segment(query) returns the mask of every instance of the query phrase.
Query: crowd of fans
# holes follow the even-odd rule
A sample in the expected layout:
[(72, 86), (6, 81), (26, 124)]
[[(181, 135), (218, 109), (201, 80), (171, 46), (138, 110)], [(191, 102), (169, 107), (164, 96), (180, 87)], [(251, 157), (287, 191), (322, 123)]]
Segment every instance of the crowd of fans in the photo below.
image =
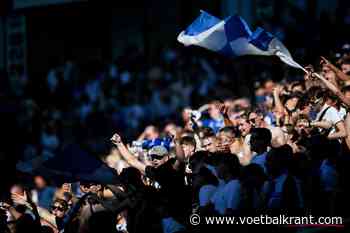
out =
[[(91, 183), (66, 183), (58, 187), (53, 187), (40, 175), (34, 177), (34, 186), (31, 191), (18, 182), (11, 189), (11, 202), (2, 202), (2, 227), (20, 232), (57, 232), (63, 230), (67, 232), (182, 232), (199, 231), (207, 226), (192, 227), (187, 220), (191, 213), (198, 213), (202, 216), (255, 216), (261, 214), (303, 216), (309, 214), (316, 216), (348, 216), (350, 190), (346, 182), (349, 177), (350, 119), (347, 110), (350, 105), (350, 90), (349, 84), (350, 58), (345, 52), (336, 65), (322, 57), (319, 71), (308, 65), (304, 80), (292, 82), (267, 80), (255, 89), (255, 102), (254, 107), (248, 98), (226, 98), (222, 100), (213, 100), (196, 109), (184, 107), (181, 115), (182, 123), (170, 122), (161, 129), (154, 125), (148, 125), (138, 139), (127, 144), (120, 135), (115, 134), (104, 142), (113, 144), (110, 154), (103, 158), (108, 165), (116, 169), (122, 183), (106, 185)], [(70, 118), (78, 118), (80, 123), (89, 125), (89, 116), (100, 108), (112, 109), (118, 106), (117, 98), (103, 98), (108, 95), (115, 96), (118, 88), (108, 89), (109, 85), (121, 85), (130, 82), (130, 76), (123, 71), (117, 80), (121, 83), (105, 84), (114, 81), (112, 66), (109, 78), (102, 77), (86, 81), (84, 88), (79, 89), (72, 85), (73, 99), (70, 104), (77, 110), (69, 115), (61, 116), (62, 112), (54, 104), (51, 110), (40, 114), (48, 119), (40, 132), (35, 132), (34, 124), (39, 113), (34, 101), (29, 101), (24, 105), (23, 115), (32, 117), (18, 121), (32, 141), (24, 149), (25, 158), (36, 157), (40, 146), (41, 156), (51, 157), (62, 142), (58, 126), (68, 123)], [(181, 102), (188, 103), (188, 94), (179, 81), (180, 87), (169, 95), (175, 98), (167, 100), (161, 94), (150, 98), (152, 105), (159, 106), (159, 113), (150, 111), (148, 117), (170, 114), (183, 106), (176, 104), (176, 98), (182, 98)], [(55, 98), (64, 98), (65, 91), (59, 88), (58, 82), (66, 82), (64, 74), (60, 80), (52, 69), (47, 77), (48, 95), (53, 103)], [(137, 123), (143, 112), (135, 99), (135, 105), (122, 108), (121, 113), (130, 127)], [(216, 80), (206, 79), (200, 81), (201, 85), (207, 82), (207, 89)], [(210, 67), (203, 59), (200, 64), (210, 74)], [(240, 226), (238, 231), (245, 232), (247, 226)], [(280, 233), (286, 229), (279, 226)]]
[[(52, 67), (44, 79), (31, 79), (22, 73), (3, 82), (4, 93), (15, 100), (21, 100), (16, 120), (22, 136), (18, 138), (23, 161), (39, 157), (47, 159), (57, 155), (61, 148), (72, 143), (87, 143), (94, 147), (104, 144), (113, 144), (109, 154), (100, 158), (118, 172), (121, 183), (109, 185), (83, 182), (56, 184), (41, 175), (36, 175), (31, 182), (22, 180), (11, 187), (10, 194), (11, 198), (2, 202), (0, 208), (0, 231), (9, 232), (156, 232), (168, 233), (204, 231), (214, 226), (203, 225), (193, 226), (189, 223), (189, 217), (193, 212), (203, 216), (257, 216), (261, 214), (299, 216), (342, 216), (345, 222), (349, 215), (349, 186), (345, 183), (350, 177), (350, 116), (348, 112), (350, 104), (350, 45), (344, 44), (342, 52), (331, 58), (332, 62), (321, 56), (318, 66), (307, 66), (308, 74), (287, 73), (272, 61), (252, 62), (243, 58), (243, 67), (234, 66), (233, 61), (208, 54), (196, 57), (190, 56), (186, 49), (168, 48), (162, 50), (158, 60), (151, 66), (145, 63), (145, 57), (135, 49), (130, 49), (114, 63), (97, 65), (93, 62), (82, 67), (73, 61), (67, 61), (64, 65)], [(212, 230), (250, 232), (262, 226), (215, 226)], [(276, 225), (267, 226), (271, 232), (300, 231), (302, 227), (291, 228)], [(273, 66), (272, 72), (260, 71)], [(275, 76), (284, 76), (276, 82)]]

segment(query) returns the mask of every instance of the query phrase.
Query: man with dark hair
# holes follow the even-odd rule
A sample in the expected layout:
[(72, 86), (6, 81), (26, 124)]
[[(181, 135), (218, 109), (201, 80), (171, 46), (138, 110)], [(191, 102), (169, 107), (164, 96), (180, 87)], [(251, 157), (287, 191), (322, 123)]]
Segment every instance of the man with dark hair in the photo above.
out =
[(232, 126), (227, 126), (219, 130), (219, 137), (224, 136), (231, 138), (234, 138), (238, 136), (239, 134), (237, 128)]
[(196, 149), (196, 142), (194, 138), (190, 136), (185, 136), (180, 139), (180, 145), (181, 145), (184, 152), (185, 158), (187, 159), (191, 157), (195, 151)]
[(194, 138), (190, 136), (183, 136), (180, 140), (180, 144), (182, 148), (185, 157), (186, 167), (186, 175), (185, 180), (186, 184), (189, 184), (191, 181), (191, 172), (190, 165), (189, 163), (190, 159), (195, 152), (196, 150), (196, 142)]
[(210, 128), (206, 127), (202, 127), (198, 129), (198, 135), (200, 139), (202, 139), (207, 136), (209, 135), (209, 136), (214, 134), (214, 131)]
[(306, 83), (302, 82), (298, 81), (300, 82), (296, 82), (291, 85), (291, 90), (294, 94), (295, 92), (299, 93), (303, 93), (304, 92), (306, 88), (305, 89), (305, 84)]
[(341, 71), (345, 74), (350, 75), (350, 56), (345, 56), (341, 58), (339, 62), (341, 69)]
[(32, 190), (33, 199), (34, 199), (37, 204), (41, 207), (48, 209), (49, 209), (51, 203), (53, 199), (55, 191), (56, 191), (55, 188), (48, 185), (47, 182), (44, 177), (43, 177), (39, 175), (34, 177), (34, 181), (36, 188), (37, 189)]
[(350, 85), (346, 85), (348, 86), (344, 86), (342, 89), (342, 92), (345, 97), (350, 99)]
[(238, 128), (242, 137), (247, 138), (245, 137), (249, 135), (252, 128), (253, 127), (248, 117), (241, 117), (239, 120)]
[(58, 230), (62, 230), (64, 226), (63, 222), (65, 215), (68, 210), (68, 204), (65, 200), (61, 199), (55, 199), (51, 207), (51, 213), (55, 216), (55, 220), (56, 224)]
[[(187, 213), (190, 209), (190, 199), (188, 195), (188, 190), (185, 184), (185, 157), (181, 145), (177, 139), (174, 140), (175, 146), (175, 154), (176, 158), (170, 158), (168, 154), (163, 156), (167, 159), (163, 159), (158, 165), (147, 165), (137, 159), (128, 149), (122, 141), (120, 136), (115, 133), (111, 139), (112, 143), (116, 146), (119, 151), (121, 156), (133, 167), (137, 168), (145, 176), (153, 181), (156, 181), (160, 186), (161, 195), (166, 206), (169, 216), (184, 220), (184, 213)], [(181, 203), (177, 201), (181, 199)]]
[(217, 140), (216, 135), (212, 132), (208, 132), (207, 134), (203, 135), (202, 142), (202, 147), (203, 149), (212, 153), (216, 152), (217, 150)]
[(214, 205), (215, 210), (222, 215), (227, 214), (225, 215), (230, 215), (237, 214), (240, 206), (241, 186), (239, 179), (240, 170), (241, 166), (238, 159), (236, 155), (231, 154), (223, 154), (219, 158), (218, 165), (216, 166), (216, 170), (218, 178), (224, 181), (224, 185), (218, 187), (216, 193), (212, 196), (211, 201)]
[(227, 151), (231, 151), (232, 152), (230, 148), (233, 143), (235, 142), (235, 138), (237, 138), (239, 134), (237, 128), (232, 126), (227, 126), (223, 128), (222, 128), (217, 135), (218, 143), (219, 150)]
[(299, 108), (299, 115), (304, 115), (305, 117), (309, 117), (310, 113), (311, 110), (310, 105), (309, 95), (307, 93), (305, 94), (300, 98), (296, 107), (298, 110)]
[(264, 119), (264, 115), (261, 111), (257, 110), (259, 111), (251, 112), (248, 115), (249, 122), (255, 127), (258, 128), (266, 128), (270, 130), (272, 136), (271, 141), (271, 145), (275, 147), (278, 147), (285, 144), (286, 142), (286, 138), (281, 128), (272, 126), (266, 123)]
[(253, 128), (251, 132), (250, 142), (251, 150), (257, 154), (251, 159), (251, 163), (260, 165), (264, 170), (266, 174), (266, 157), (268, 149), (268, 148), (271, 144), (271, 140), (272, 136), (270, 130), (265, 128)]

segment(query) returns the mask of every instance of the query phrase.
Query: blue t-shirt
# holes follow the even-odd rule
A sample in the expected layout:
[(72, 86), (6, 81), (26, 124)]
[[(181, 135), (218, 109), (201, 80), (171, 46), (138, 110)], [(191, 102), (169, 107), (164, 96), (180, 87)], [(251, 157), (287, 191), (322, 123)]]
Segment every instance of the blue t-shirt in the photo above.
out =
[(215, 210), (219, 213), (219, 214), (224, 215), (227, 209), (238, 210), (241, 199), (241, 187), (240, 183), (238, 179), (234, 179), (223, 185), (218, 187), (216, 191), (212, 196), (211, 200), (210, 200), (214, 205)]
[(216, 191), (217, 187), (213, 185), (208, 184), (201, 187), (199, 193), (199, 205), (203, 207), (210, 203), (210, 200), (213, 195)]
[[(272, 209), (277, 209), (282, 207), (283, 192), (284, 186), (288, 176), (288, 172), (284, 172), (284, 173), (272, 180), (268, 181), (266, 181), (263, 187), (263, 193), (268, 196), (267, 208)], [(299, 208), (303, 208), (304, 204), (304, 201), (302, 196), (301, 183), (299, 180), (294, 177), (291, 177), (294, 179), (296, 187), (296, 191), (297, 204)], [(287, 201), (289, 200), (284, 200)]]
[(330, 192), (335, 190), (338, 182), (337, 176), (338, 178), (338, 174), (336, 170), (335, 166), (326, 159), (322, 161), (320, 168), (320, 182), (322, 190), (326, 192)]
[(215, 133), (219, 132), (220, 129), (224, 127), (224, 119), (217, 120), (213, 119), (204, 119), (206, 120), (202, 120), (202, 123), (203, 127), (207, 127), (211, 128), (214, 132)]
[(223, 215), (224, 214), (225, 214), (226, 207), (225, 198), (225, 185), (219, 185), (216, 190), (214, 194), (212, 196), (210, 200), (211, 203), (214, 204), (214, 207), (217, 212)]
[(257, 155), (252, 158), (251, 162), (252, 164), (256, 164), (262, 167), (266, 175), (267, 173), (266, 164), (266, 160), (267, 152), (262, 153), (264, 154)]
[(226, 184), (224, 189), (225, 195), (225, 205), (226, 209), (228, 209), (237, 210), (239, 207), (241, 199), (241, 185), (239, 180), (237, 179), (233, 179)]
[(174, 219), (175, 218), (169, 217), (162, 219), (162, 228), (164, 233), (173, 233), (183, 231), (185, 231), (185, 227)]
[(52, 187), (47, 187), (42, 190), (38, 190), (38, 205), (41, 207), (48, 209), (50, 209), (50, 206), (53, 200), (54, 195), (56, 190)]
[(224, 185), (225, 185), (225, 184), (224, 180), (219, 178), (218, 175), (216, 168), (214, 166), (207, 164), (205, 165), (207, 169), (211, 171), (213, 175), (215, 175), (219, 182), (219, 186)]

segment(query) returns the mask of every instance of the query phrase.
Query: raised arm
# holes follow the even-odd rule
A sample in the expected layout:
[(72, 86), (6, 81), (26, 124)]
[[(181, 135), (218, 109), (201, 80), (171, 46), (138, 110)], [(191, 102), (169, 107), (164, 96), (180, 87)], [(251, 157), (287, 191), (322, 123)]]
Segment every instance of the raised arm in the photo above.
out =
[(344, 73), (338, 68), (326, 59), (325, 57), (321, 56), (321, 63), (325, 65), (330, 68), (333, 72), (335, 72), (336, 75), (340, 80), (345, 81), (349, 81), (350, 79), (350, 77), (346, 74)]
[(180, 144), (179, 140), (178, 139), (174, 139), (175, 149), (176, 157), (176, 161), (173, 166), (174, 169), (177, 170), (181, 167), (180, 165), (185, 163), (185, 155), (181, 145)]
[(175, 151), (176, 161), (173, 165), (173, 167), (176, 171), (177, 170), (179, 169), (181, 164), (185, 163), (186, 158), (182, 147), (180, 143), (179, 136), (179, 135), (176, 130), (173, 130), (169, 132), (169, 137), (171, 137), (173, 141), (175, 147)]
[(282, 114), (283, 112), (284, 114), (284, 110), (285, 110), (283, 105), (280, 99), (280, 94), (282, 90), (281, 89), (283, 88), (279, 87), (275, 87), (277, 88), (274, 88), (273, 92), (274, 102), (275, 100), (276, 111), (277, 111)]
[(122, 141), (120, 136), (118, 134), (114, 134), (111, 139), (112, 143), (116, 146), (119, 151), (121, 155), (125, 160), (128, 163), (133, 167), (137, 168), (142, 174), (145, 174), (145, 171), (146, 165), (140, 161), (133, 155), (130, 152)]
[(310, 126), (312, 127), (316, 127), (321, 128), (328, 129), (332, 127), (332, 123), (328, 121), (312, 121), (314, 122), (310, 122)]
[(0, 209), (6, 211), (8, 211), (13, 218), (14, 219), (16, 220), (20, 218), (22, 215), (21, 213), (17, 212), (15, 208), (9, 204), (4, 202), (0, 202)]
[(43, 208), (41, 208), (40, 206), (37, 208), (39, 216), (46, 221), (51, 224), (55, 227), (57, 228), (55, 216), (52, 214), (47, 210)]
[(350, 107), (350, 99), (346, 98), (339, 88), (337, 87), (332, 83), (326, 79), (321, 75), (316, 73), (313, 73), (312, 76), (315, 77), (316, 77), (325, 84), (326, 87), (336, 95), (338, 96), (343, 103), (349, 107)]
[(229, 110), (229, 106), (227, 106), (224, 104), (220, 104), (219, 107), (221, 113), (224, 118), (224, 126), (233, 126), (233, 124), (229, 118), (229, 114), (228, 116)]
[(50, 223), (56, 226), (55, 222), (55, 218), (53, 218), (53, 222), (52, 222), (40, 215), (40, 214), (36, 205), (32, 200), (27, 194), (27, 191), (24, 191), (23, 196), (17, 193), (11, 193), (11, 198), (13, 202), (20, 205), (24, 205), (31, 210), (35, 217), (36, 224), (40, 225), (40, 218), (42, 218), (46, 220)]

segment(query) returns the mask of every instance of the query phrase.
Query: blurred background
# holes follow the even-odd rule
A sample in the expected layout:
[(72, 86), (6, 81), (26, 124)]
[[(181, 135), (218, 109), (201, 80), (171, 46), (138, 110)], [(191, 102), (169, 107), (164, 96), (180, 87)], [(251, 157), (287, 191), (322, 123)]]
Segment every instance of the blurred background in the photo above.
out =
[(246, 58), (228, 59), (200, 48), (185, 48), (176, 41), (177, 35), (197, 17), (200, 9), (222, 18), (235, 14), (241, 15), (253, 28), (260, 26), (282, 40), (295, 59), (302, 64), (318, 64), (320, 55), (326, 56), (332, 60), (349, 51), (350, 1), (346, 0), (200, 0), (174, 0), (112, 1), (62, 0), (1, 0), (0, 6), (0, 127), (3, 137), (0, 149), (1, 177), (10, 177), (15, 170), (14, 166), (17, 159), (28, 159), (38, 156), (50, 156), (58, 152), (65, 144), (87, 142), (96, 148), (105, 143), (114, 131), (118, 131), (129, 141), (141, 133), (145, 126), (151, 123), (161, 127), (170, 122), (181, 123), (181, 110), (188, 105), (197, 108), (212, 99), (227, 99), (237, 97), (247, 97), (254, 103), (255, 91), (265, 80), (302, 79), (302, 73), (285, 66), (275, 58)]

